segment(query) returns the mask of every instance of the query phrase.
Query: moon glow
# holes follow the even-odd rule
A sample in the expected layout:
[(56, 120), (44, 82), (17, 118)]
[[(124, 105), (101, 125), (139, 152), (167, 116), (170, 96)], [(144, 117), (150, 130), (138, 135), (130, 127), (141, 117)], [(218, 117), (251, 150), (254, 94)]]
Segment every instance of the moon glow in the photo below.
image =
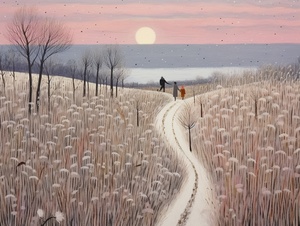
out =
[(142, 27), (138, 29), (135, 35), (135, 37), (137, 44), (154, 44), (156, 39), (156, 34), (154, 30), (152, 28), (148, 27)]

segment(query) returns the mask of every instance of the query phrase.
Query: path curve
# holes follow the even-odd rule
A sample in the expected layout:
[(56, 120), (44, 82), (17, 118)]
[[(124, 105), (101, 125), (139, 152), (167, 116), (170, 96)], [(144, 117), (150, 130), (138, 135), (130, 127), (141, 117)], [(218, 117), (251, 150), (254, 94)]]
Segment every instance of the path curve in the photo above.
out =
[(179, 192), (173, 201), (168, 205), (159, 218), (157, 226), (181, 226), (185, 225), (190, 226), (211, 226), (216, 225), (215, 221), (217, 217), (215, 216), (214, 205), (215, 204), (213, 196), (212, 187), (206, 171), (199, 161), (189, 150), (188, 142), (185, 138), (184, 130), (177, 120), (177, 116), (179, 112), (184, 106), (185, 102), (189, 102), (193, 101), (193, 97), (186, 100), (179, 100), (170, 102), (161, 110), (157, 116), (155, 124), (158, 130), (172, 148), (172, 149), (178, 153), (179, 158), (183, 159), (187, 167), (187, 175)]

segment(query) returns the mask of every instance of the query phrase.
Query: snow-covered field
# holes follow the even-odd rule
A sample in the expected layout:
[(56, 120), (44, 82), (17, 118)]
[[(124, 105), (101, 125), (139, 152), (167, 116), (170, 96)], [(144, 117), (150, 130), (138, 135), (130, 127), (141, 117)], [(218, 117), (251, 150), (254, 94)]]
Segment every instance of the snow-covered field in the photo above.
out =
[(155, 117), (162, 107), (171, 99), (158, 93), (138, 90), (119, 90), (118, 98), (110, 98), (110, 91), (101, 86), (101, 93), (98, 97), (94, 97), (94, 88), (91, 84), (88, 90), (89, 98), (81, 98), (82, 86), (78, 88), (75, 102), (74, 102), (70, 80), (54, 77), (52, 81), (50, 112), (48, 110), (46, 86), (42, 88), (41, 104), (40, 113), (36, 113), (33, 103), (33, 113), (29, 116), (27, 108), (28, 102), (27, 95), (27, 77), (23, 74), (18, 74), (15, 84), (7, 78), (5, 90), (1, 87), (0, 107), (1, 132), (0, 157), (0, 225), (41, 225), (49, 219), (53, 224), (56, 214), (65, 216), (60, 225), (155, 225), (158, 220), (159, 213), (163, 211), (164, 207), (176, 196), (180, 189), (186, 174), (184, 163), (158, 133), (154, 124)]
[[(174, 101), (170, 93), (132, 89), (119, 89), (117, 98), (110, 98), (110, 91), (103, 86), (98, 97), (94, 97), (94, 84), (89, 84), (88, 97), (82, 98), (82, 87), (79, 81), (74, 103), (70, 79), (53, 78), (52, 83), (50, 113), (47, 106), (46, 86), (42, 87), (41, 109), (39, 114), (35, 113), (29, 115), (27, 111), (27, 77), (23, 74), (19, 74), (15, 83), (7, 79), (6, 87), (1, 87), (0, 107), (1, 133), (0, 180), (0, 225), (41, 225), (46, 221), (61, 221), (61, 225), (156, 225), (160, 226), (237, 225), (299, 225), (300, 213), (300, 138), (299, 134), (300, 116), (300, 83), (290, 78), (291, 70), (276, 72), (267, 69), (255, 78), (249, 74), (247, 78), (221, 79), (206, 87), (188, 87), (188, 99)], [(196, 126), (191, 129), (192, 152), (190, 152), (188, 132), (179, 121), (187, 106), (191, 107), (191, 117)], [(202, 95), (193, 96), (195, 90)]]

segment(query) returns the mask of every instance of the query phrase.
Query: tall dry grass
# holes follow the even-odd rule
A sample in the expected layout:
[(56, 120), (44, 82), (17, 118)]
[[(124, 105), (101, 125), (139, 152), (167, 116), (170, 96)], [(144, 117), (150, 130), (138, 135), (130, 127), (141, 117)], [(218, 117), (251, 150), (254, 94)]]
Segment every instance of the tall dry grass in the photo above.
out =
[[(82, 98), (81, 88), (77, 90), (76, 102), (73, 102), (72, 85), (70, 79), (55, 77), (52, 81), (50, 113), (47, 106), (48, 99), (46, 93), (47, 85), (43, 82), (40, 113), (36, 115), (33, 104), (33, 113), (28, 116), (27, 105), (27, 78), (26, 74), (19, 74), (14, 86), (12, 81), (7, 81), (6, 91), (2, 90), (0, 100), (0, 133), (1, 137), (0, 148), (0, 225), (41, 225), (48, 219), (49, 225), (54, 225), (55, 218), (51, 219), (57, 211), (62, 212), (64, 217), (60, 225), (109, 225), (114, 226), (155, 225), (159, 214), (163, 209), (175, 196), (179, 189), (185, 176), (185, 170), (183, 164), (158, 135), (153, 124), (155, 115), (163, 105), (171, 99), (161, 95), (139, 90), (126, 90), (120, 89), (118, 98), (110, 98), (109, 89), (101, 88), (101, 93), (98, 97), (94, 97), (94, 85), (90, 86), (89, 98)], [(139, 128), (136, 121), (136, 106), (139, 100)]]
[[(256, 77), (246, 77), (242, 83), (236, 84), (237, 80), (231, 78), (218, 86), (216, 91), (198, 96), (195, 106), (196, 110), (199, 114), (199, 118), (193, 133), (193, 148), (200, 159), (213, 176), (219, 204), (219, 225), (255, 225), (259, 226), (270, 225), (300, 225), (300, 219), (300, 97), (300, 82), (294, 79), (296, 73), (290, 68), (278, 68), (266, 67), (259, 71)], [(203, 117), (200, 117), (200, 106), (202, 102)]]

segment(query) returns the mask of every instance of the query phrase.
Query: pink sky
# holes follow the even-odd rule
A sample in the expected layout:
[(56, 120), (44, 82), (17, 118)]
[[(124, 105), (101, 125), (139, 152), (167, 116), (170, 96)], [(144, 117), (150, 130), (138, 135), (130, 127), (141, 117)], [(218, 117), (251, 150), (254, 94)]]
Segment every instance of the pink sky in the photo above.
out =
[(255, 0), (233, 1), (224, 0), (198, 1), (184, 0), (171, 2), (150, 0), (146, 1), (122, 0), (92, 0), (80, 1), (46, 0), (42, 1), (36, 0), (20, 0), (12, 3), (0, 2), (0, 44), (9, 44), (5, 37), (6, 25), (11, 19), (14, 12), (23, 5), (34, 5), (40, 14), (56, 18), (66, 23), (71, 29), (74, 35), (73, 44), (135, 44), (135, 33), (141, 26), (147, 26), (154, 29), (157, 35), (156, 44), (200, 44), (255, 43), (300, 43), (300, 1), (284, 0), (279, 2), (269, 0), (259, 1)]

